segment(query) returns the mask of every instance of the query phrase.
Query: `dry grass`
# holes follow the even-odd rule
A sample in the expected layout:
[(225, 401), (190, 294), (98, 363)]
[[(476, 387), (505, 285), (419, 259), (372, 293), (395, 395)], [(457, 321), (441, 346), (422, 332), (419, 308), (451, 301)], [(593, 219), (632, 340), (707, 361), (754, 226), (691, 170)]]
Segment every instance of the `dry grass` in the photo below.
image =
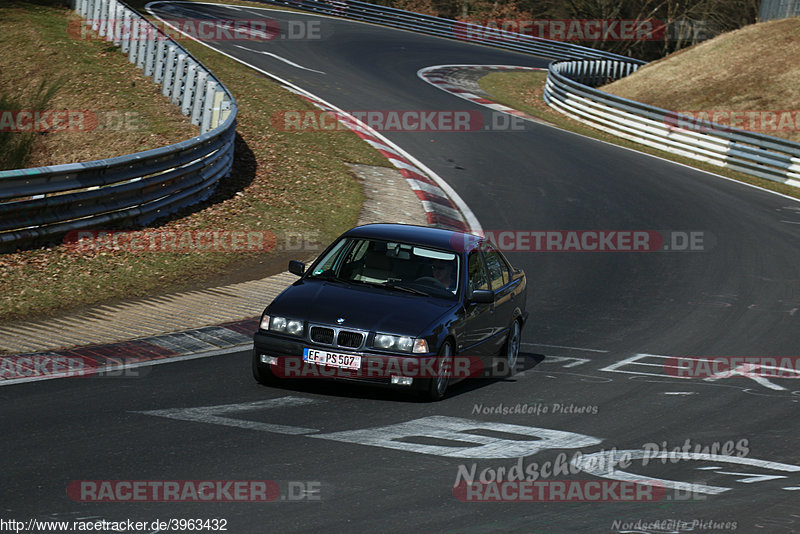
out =
[[(632, 75), (600, 88), (613, 94), (662, 108), (680, 111), (718, 110), (725, 111), (794, 111), (800, 120), (800, 18), (790, 18), (751, 25), (678, 52), (644, 67)], [(800, 142), (800, 124), (795, 121), (795, 128), (783, 129), (778, 128), (761, 132)], [(741, 127), (748, 129), (746, 120)]]
[[(49, 86), (54, 83), (58, 88), (47, 104), (47, 109), (85, 111), (87, 131), (61, 131), (36, 134), (26, 166), (41, 166), (108, 158), (167, 145), (199, 135), (199, 128), (190, 124), (187, 118), (160, 93), (159, 88), (112, 46), (93, 37), (91, 33), (84, 37), (71, 31), (80, 19), (73, 11), (40, 3), (11, 0), (0, 7), (0, 93), (23, 107), (29, 105), (25, 97), (36, 93), (42, 82)], [(89, 129), (95, 116), (98, 121), (96, 127)]]

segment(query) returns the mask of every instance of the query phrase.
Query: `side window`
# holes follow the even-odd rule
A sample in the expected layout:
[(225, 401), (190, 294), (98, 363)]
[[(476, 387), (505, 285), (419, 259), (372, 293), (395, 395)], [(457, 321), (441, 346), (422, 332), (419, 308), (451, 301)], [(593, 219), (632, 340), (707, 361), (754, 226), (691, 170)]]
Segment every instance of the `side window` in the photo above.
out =
[(487, 276), (485, 267), (482, 259), (480, 253), (476, 251), (469, 254), (468, 263), (469, 289), (474, 290), (485, 290), (489, 289)]
[(510, 275), (508, 267), (504, 260), (497, 251), (490, 250), (486, 254), (486, 263), (487, 265), (492, 289), (497, 289), (507, 284), (510, 280)]

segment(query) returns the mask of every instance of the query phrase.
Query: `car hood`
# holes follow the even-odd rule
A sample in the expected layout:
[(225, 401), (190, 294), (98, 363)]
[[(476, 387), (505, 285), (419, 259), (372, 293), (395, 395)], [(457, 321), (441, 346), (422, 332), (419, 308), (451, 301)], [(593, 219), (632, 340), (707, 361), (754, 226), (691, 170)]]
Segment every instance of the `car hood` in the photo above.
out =
[(457, 305), (457, 301), (404, 293), (399, 291), (326, 281), (305, 279), (298, 282), (288, 288), (273, 301), (268, 308), (268, 314), (306, 320), (313, 323), (336, 325), (339, 318), (345, 319), (341, 327), (415, 336), (422, 335), (425, 328)]

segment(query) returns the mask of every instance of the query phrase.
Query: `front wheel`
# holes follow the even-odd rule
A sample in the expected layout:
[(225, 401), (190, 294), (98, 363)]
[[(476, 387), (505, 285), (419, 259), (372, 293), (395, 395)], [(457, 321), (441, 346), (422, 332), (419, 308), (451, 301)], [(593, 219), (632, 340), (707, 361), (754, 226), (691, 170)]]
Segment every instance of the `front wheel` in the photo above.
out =
[(442, 346), (437, 356), (436, 371), (436, 376), (427, 379), (425, 393), (425, 397), (430, 401), (438, 401), (444, 398), (452, 374), (453, 364), (453, 350), (450, 342), (446, 341)]

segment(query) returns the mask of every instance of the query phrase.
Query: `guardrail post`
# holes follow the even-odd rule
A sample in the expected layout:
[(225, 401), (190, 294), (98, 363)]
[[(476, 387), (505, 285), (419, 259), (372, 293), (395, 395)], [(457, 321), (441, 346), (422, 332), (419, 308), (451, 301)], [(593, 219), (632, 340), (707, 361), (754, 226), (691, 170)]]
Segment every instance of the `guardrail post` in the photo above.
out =
[(99, 22), (99, 31), (98, 33), (101, 38), (106, 38), (108, 34), (109, 12), (109, 4), (108, 0), (101, 0), (100, 16), (101, 18)]
[(111, 0), (109, 14), (111, 22), (109, 41), (113, 42), (114, 45), (119, 46), (121, 41), (120, 20), (120, 9), (121, 7), (117, 0)]
[(155, 40), (158, 39), (160, 40), (158, 34), (152, 31), (151, 36), (147, 42), (144, 65), (144, 72), (147, 77), (152, 77), (154, 69), (155, 53), (156, 45)]
[(186, 54), (179, 53), (178, 57), (177, 66), (174, 74), (173, 85), (171, 89), (171, 100), (173, 104), (180, 105), (185, 75), (186, 65), (187, 59)]
[(231, 101), (227, 97), (227, 96), (224, 92), (220, 91), (215, 94), (220, 95), (221, 100), (220, 103), (220, 116), (218, 124), (223, 122), (227, 119), (231, 112)]
[(204, 96), (203, 112), (201, 128), (201, 132), (205, 132), (210, 130), (217, 125), (213, 122), (214, 116), (214, 110), (215, 104), (214, 102), (216, 91), (217, 82), (210, 80), (206, 82), (205, 98)]
[(190, 119), (191, 123), (200, 127), (202, 121), (203, 103), (205, 99), (205, 91), (208, 75), (204, 69), (201, 69), (198, 73), (195, 85), (194, 92), (193, 102)]
[(162, 86), (162, 95), (168, 97), (171, 92), (172, 79), (174, 75), (176, 56), (177, 58), (177, 47), (173, 45), (170, 45), (167, 52), (166, 63), (164, 69), (164, 74)]
[(94, 31), (98, 31), (98, 23), (100, 15), (100, 0), (93, 0), (92, 13), (92, 17), (91, 26)]
[(138, 45), (141, 39), (140, 23), (140, 19), (136, 16), (132, 21), (130, 42), (129, 47), (129, 62), (136, 63), (137, 59)]
[(125, 9), (122, 16), (121, 39), (121, 51), (126, 54), (129, 50), (130, 45), (131, 23), (129, 12)]
[(197, 66), (194, 62), (190, 62), (189, 66), (187, 70), (186, 77), (184, 84), (184, 88), (181, 109), (182, 113), (188, 116), (192, 107), (192, 99), (195, 95), (195, 89)]
[(166, 46), (166, 42), (164, 38), (160, 38), (157, 44), (156, 51), (154, 61), (154, 72), (153, 79), (155, 83), (161, 83), (163, 79), (164, 67), (165, 59), (164, 55)]
[(140, 37), (138, 42), (138, 46), (136, 64), (139, 69), (143, 69), (146, 57), (147, 43), (151, 40), (153, 28), (150, 24), (143, 20), (140, 20)]

